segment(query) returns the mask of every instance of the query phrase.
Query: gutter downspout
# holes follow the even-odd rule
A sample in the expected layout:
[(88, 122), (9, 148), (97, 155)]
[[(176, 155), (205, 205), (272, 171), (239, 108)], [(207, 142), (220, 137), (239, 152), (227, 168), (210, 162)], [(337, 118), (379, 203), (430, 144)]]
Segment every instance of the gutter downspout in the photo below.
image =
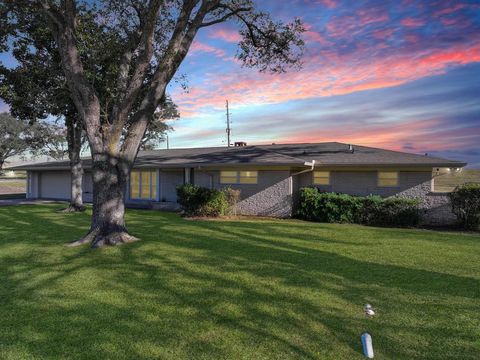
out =
[(315, 160), (310, 161), (312, 162), (305, 162), (304, 165), (306, 166), (310, 166), (310, 168), (291, 174), (291, 176), (295, 176), (300, 174), (310, 172), (314, 170), (315, 162)]
[(289, 187), (289, 191), (290, 195), (292, 198), (293, 209), (294, 209), (296, 205), (295, 206), (296, 200), (294, 199), (293, 192), (293, 176), (299, 175), (304, 173), (313, 172), (314, 170), (315, 164), (315, 160), (310, 161), (312, 162), (304, 162), (305, 167), (306, 166), (310, 166), (310, 168), (291, 174), (290, 179)]

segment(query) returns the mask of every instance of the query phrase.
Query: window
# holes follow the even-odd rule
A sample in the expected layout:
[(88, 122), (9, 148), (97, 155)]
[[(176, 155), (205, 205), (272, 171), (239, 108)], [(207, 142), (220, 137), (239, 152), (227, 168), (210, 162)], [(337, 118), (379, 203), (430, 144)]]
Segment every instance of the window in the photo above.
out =
[(394, 187), (398, 186), (398, 172), (386, 171), (380, 171), (382, 172), (378, 172), (378, 186), (383, 187)]
[(130, 198), (135, 199), (156, 200), (157, 194), (157, 175), (156, 171), (146, 170), (148, 171), (132, 171), (130, 177)]
[(220, 184), (256, 184), (258, 180), (258, 171), (220, 171)]
[(240, 185), (241, 184), (255, 184), (257, 183), (257, 179), (258, 173), (257, 171), (240, 171), (239, 178)]
[(314, 171), (313, 174), (313, 183), (316, 185), (329, 185), (330, 183), (330, 172), (328, 171)]
[(220, 183), (223, 184), (230, 184), (237, 183), (237, 171), (221, 171), (220, 178)]

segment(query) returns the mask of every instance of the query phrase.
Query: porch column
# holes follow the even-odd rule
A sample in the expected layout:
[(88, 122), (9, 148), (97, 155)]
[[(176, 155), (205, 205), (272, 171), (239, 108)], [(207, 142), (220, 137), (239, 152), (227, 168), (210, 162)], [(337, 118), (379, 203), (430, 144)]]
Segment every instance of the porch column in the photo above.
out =
[(187, 184), (191, 184), (191, 168), (184, 168), (184, 183)]

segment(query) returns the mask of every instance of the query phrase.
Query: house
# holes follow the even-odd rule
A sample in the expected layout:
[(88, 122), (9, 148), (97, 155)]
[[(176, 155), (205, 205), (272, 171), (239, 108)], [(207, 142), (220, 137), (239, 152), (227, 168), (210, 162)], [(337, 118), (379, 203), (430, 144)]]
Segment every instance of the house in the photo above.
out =
[[(361, 195), (377, 194), (386, 197), (394, 196), (417, 197), (422, 200), (422, 207), (425, 221), (432, 223), (445, 223), (454, 219), (450, 211), (447, 194), (435, 192), (434, 179), (436, 172), (446, 168), (458, 172), (466, 163), (434, 157), (335, 142), (321, 143), (256, 145), (251, 146), (241, 143), (234, 147), (189, 148), (140, 152), (134, 164), (127, 191), (126, 205), (159, 208), (171, 208), (176, 206), (176, 187), (181, 184), (189, 183), (212, 188), (232, 187), (241, 190), (241, 200), (238, 205), (238, 212), (245, 214), (286, 217), (292, 215), (297, 189), (307, 186), (315, 186), (325, 191)], [(28, 186), (27, 197), (31, 199), (68, 199), (70, 195), (69, 161), (56, 161), (15, 167), (19, 170), (28, 170)], [(83, 159), (85, 172), (83, 184), (84, 200), (89, 203), (92, 199), (91, 159)]]

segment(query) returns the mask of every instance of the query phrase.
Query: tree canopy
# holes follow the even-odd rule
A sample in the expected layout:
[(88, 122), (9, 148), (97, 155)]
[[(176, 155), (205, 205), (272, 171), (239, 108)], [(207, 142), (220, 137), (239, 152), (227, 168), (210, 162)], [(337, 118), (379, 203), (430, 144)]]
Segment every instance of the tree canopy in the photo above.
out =
[(12, 157), (21, 155), (28, 151), (35, 152), (44, 147), (47, 140), (45, 137), (45, 128), (43, 124), (38, 124), (30, 125), (27, 121), (15, 118), (8, 113), (0, 113), (0, 170), (2, 169), (6, 160)]

